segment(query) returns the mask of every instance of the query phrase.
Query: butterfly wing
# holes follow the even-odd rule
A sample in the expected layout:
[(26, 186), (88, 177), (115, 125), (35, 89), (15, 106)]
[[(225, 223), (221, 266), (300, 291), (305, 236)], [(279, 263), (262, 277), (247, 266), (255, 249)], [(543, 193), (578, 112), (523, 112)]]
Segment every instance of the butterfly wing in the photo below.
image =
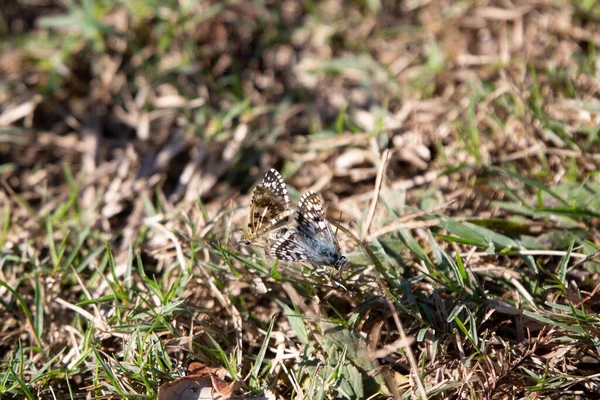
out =
[(313, 192), (309, 191), (302, 196), (299, 202), (296, 218), (298, 230), (302, 235), (320, 242), (330, 243), (337, 248), (337, 241), (327, 220), (324, 213), (323, 206), (317, 194)]
[(252, 243), (264, 245), (266, 242), (263, 237), (267, 232), (278, 228), (287, 222), (288, 217), (292, 214), (289, 208), (289, 197), (287, 192), (287, 188), (280, 174), (276, 170), (272, 169), (265, 175), (262, 182), (254, 190), (251, 197), (250, 207), (248, 219), (247, 230), (241, 243), (246, 245)]
[(328, 265), (332, 265), (337, 268), (344, 268), (349, 265), (349, 261), (345, 256), (341, 255), (339, 249), (333, 243), (321, 242), (307, 238), (295, 230), (287, 230), (277, 241), (271, 248), (271, 256), (279, 260), (297, 262), (305, 262), (313, 264)]
[(334, 234), (324, 214), (322, 204), (317, 194), (308, 191), (300, 200), (296, 220), (296, 230), (287, 231), (275, 244), (271, 249), (272, 256), (280, 260), (302, 262), (308, 262), (313, 264), (332, 265), (338, 268), (348, 266), (348, 259), (341, 254)]
[(270, 191), (273, 195), (279, 204), (286, 210), (290, 209), (289, 204), (289, 198), (286, 185), (283, 179), (278, 171), (274, 169), (270, 169), (265, 175), (262, 182), (260, 186), (261, 186)]
[(280, 238), (277, 241), (271, 248), (271, 254), (274, 258), (285, 261), (304, 262), (314, 262), (314, 255), (311, 249), (303, 239), (299, 232), (294, 230), (289, 230)]

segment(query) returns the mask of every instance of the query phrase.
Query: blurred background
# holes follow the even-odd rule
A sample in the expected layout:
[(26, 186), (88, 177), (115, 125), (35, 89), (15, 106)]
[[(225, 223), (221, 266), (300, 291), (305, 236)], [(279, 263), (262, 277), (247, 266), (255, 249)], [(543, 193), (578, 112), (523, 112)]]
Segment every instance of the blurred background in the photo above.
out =
[[(590, 174), (598, 164), (583, 155), (597, 143), (598, 112), (590, 102), (597, 93), (596, 15), (590, 2), (353, 1), (93, 1), (4, 1), (2, 16), (1, 110), (3, 178), (10, 189), (39, 204), (55, 194), (65, 196), (65, 168), (83, 185), (82, 208), (91, 220), (99, 218), (114, 229), (130, 215), (141, 192), (162, 194), (170, 201), (196, 201), (198, 196), (208, 204), (248, 191), (271, 165), (279, 168), (292, 186), (324, 190), (332, 196), (344, 197), (371, 190), (382, 148), (394, 149), (387, 177), (400, 188), (428, 185), (448, 194), (477, 174), (473, 168), (452, 177), (453, 184), (436, 178), (448, 168), (507, 163), (525, 175)], [(548, 149), (567, 146), (572, 153), (549, 154)]]
[[(160, 1), (35, 1), (6, 1), (2, 11), (1, 108), (3, 175), (11, 189), (41, 202), (65, 183), (65, 165), (83, 185), (82, 207), (91, 219), (102, 218), (113, 227), (130, 213), (140, 192), (157, 190), (171, 201), (195, 201), (198, 195), (207, 203), (248, 191), (266, 169), (275, 165), (298, 187), (316, 186), (340, 197), (371, 190), (381, 149), (394, 149), (388, 175), (392, 181), (412, 181), (417, 187), (436, 179), (426, 174), (460, 166), (509, 163), (525, 174), (561, 175), (571, 170), (583, 175), (594, 170), (597, 163), (579, 160), (569, 168), (563, 154), (548, 154), (548, 148), (569, 146), (577, 153), (596, 145), (597, 109), (585, 102), (596, 96), (596, 28), (590, 2), (384, 1)], [(453, 179), (469, 179), (474, 170)], [(436, 182), (444, 192), (455, 189)]]

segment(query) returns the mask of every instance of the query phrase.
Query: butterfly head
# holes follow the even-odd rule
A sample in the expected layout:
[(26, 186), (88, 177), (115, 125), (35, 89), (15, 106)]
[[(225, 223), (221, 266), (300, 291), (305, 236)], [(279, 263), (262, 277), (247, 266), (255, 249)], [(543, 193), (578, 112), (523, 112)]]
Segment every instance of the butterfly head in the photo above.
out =
[(239, 240), (237, 246), (238, 246), (238, 250), (241, 246), (249, 246), (251, 244), (249, 240), (245, 238), (243, 238)]

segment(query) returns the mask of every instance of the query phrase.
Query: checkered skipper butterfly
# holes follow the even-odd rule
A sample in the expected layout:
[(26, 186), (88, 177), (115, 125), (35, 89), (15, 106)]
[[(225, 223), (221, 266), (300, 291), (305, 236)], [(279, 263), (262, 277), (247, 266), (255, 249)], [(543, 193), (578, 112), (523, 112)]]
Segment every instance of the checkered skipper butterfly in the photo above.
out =
[(271, 255), (280, 260), (302, 262), (324, 265), (332, 265), (337, 268), (345, 268), (350, 264), (349, 260), (341, 254), (339, 246), (331, 227), (327, 221), (323, 210), (323, 206), (317, 194), (309, 191), (300, 199), (296, 216), (296, 224), (295, 228), (284, 233), (271, 248)]
[(239, 243), (242, 245), (249, 245), (251, 244), (263, 247), (269, 246), (268, 240), (270, 233), (279, 230), (284, 224), (288, 222), (288, 217), (293, 213), (289, 206), (289, 198), (286, 185), (278, 171), (271, 169), (264, 177), (261, 184), (257, 185), (252, 193), (248, 218), (247, 229)]

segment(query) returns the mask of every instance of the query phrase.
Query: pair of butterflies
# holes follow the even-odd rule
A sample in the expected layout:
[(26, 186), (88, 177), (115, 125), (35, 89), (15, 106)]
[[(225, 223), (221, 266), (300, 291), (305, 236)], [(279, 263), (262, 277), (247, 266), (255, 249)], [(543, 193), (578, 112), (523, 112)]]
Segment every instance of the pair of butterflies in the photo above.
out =
[(334, 233), (324, 214), (323, 206), (317, 194), (310, 191), (304, 194), (299, 201), (294, 228), (285, 228), (293, 212), (290, 208), (287, 188), (281, 176), (275, 169), (271, 169), (264, 177), (262, 183), (255, 188), (252, 194), (247, 230), (239, 244), (245, 245), (254, 244), (264, 247), (268, 244), (268, 240), (274, 233), (276, 241), (270, 250), (272, 257), (280, 260), (325, 265), (331, 265), (337, 268), (345, 268), (350, 264), (349, 260), (342, 255)]

